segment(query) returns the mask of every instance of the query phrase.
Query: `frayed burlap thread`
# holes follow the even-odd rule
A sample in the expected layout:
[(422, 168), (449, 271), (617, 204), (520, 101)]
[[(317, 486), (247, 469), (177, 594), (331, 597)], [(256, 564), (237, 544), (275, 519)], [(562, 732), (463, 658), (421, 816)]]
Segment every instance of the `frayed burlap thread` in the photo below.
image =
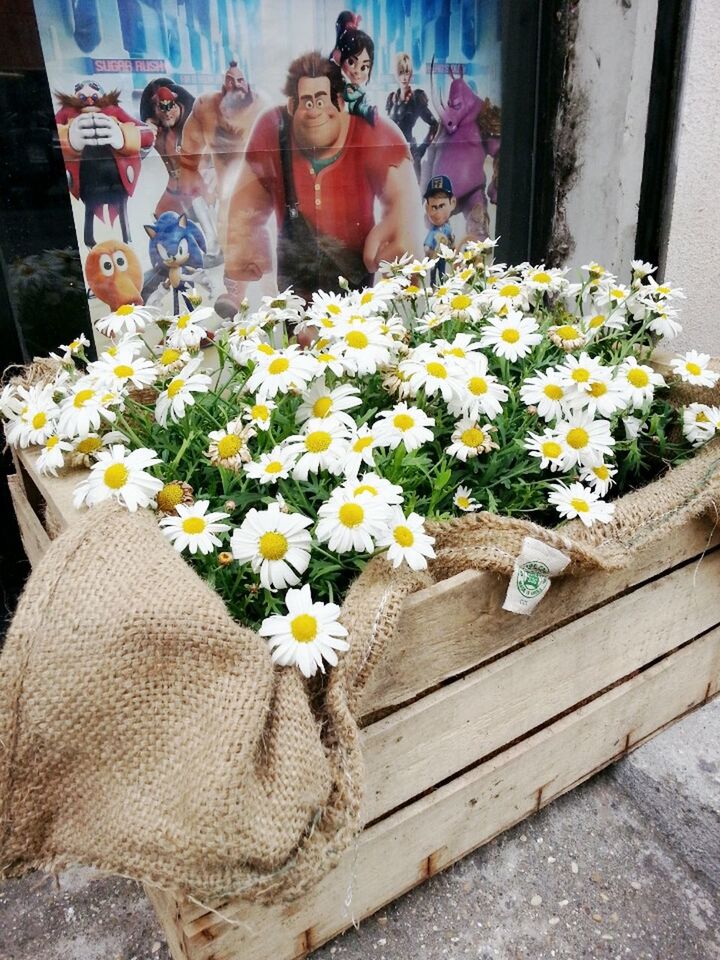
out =
[(632, 565), (635, 552), (703, 513), (716, 520), (720, 503), (720, 445), (715, 441), (660, 480), (617, 501), (614, 523), (586, 530), (578, 521), (552, 531), (521, 520), (478, 514), (432, 525), (438, 557), (424, 573), (392, 569), (383, 558), (374, 559), (352, 586), (341, 609), (351, 646), (322, 688), (305, 682), (297, 670), (273, 668), (264, 639), (233, 621), (220, 599), (167, 543), (151, 514), (130, 515), (114, 505), (101, 505), (85, 515), (52, 544), (30, 578), (0, 657), (0, 874), (8, 876), (80, 862), (211, 901), (236, 894), (264, 903), (296, 898), (336, 864), (361, 829), (363, 767), (356, 716), (361, 692), (392, 640), (407, 595), (471, 567), (509, 575), (526, 535), (540, 539), (570, 555), (569, 576)]

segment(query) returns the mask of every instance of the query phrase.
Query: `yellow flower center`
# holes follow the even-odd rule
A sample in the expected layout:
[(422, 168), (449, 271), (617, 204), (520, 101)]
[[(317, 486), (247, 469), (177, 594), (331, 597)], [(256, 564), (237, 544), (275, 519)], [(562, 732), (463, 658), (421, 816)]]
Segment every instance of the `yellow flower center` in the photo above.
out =
[(474, 272), (472, 268), (463, 270), (459, 273), (459, 277), (465, 282), (471, 278)]
[(374, 486), (367, 484), (360, 484), (353, 492), (353, 496), (358, 496), (363, 493), (368, 493), (374, 496), (378, 496), (378, 490)]
[(462, 443), (466, 446), (472, 448), (479, 448), (485, 441), (485, 435), (483, 431), (477, 428), (473, 427), (463, 431), (460, 437)]
[(101, 438), (89, 436), (79, 441), (76, 447), (77, 451), (83, 454), (89, 454), (94, 452), (101, 447)]
[(268, 531), (259, 538), (258, 544), (259, 552), (265, 560), (274, 561), (282, 559), (288, 551), (288, 542), (285, 536), (276, 531)]
[(576, 512), (581, 513), (588, 512), (590, 509), (588, 502), (586, 500), (579, 498), (574, 498), (569, 502)]
[(440, 362), (430, 361), (426, 366), (427, 373), (431, 376), (439, 379), (443, 379), (447, 378), (447, 372), (444, 366)]
[(169, 483), (164, 486), (157, 495), (157, 504), (160, 509), (166, 512), (171, 512), (183, 499), (183, 490), (179, 483)]
[(266, 355), (271, 356), (276, 352), (274, 348), (269, 344), (265, 343), (261, 343), (257, 345), (256, 350), (261, 353)]
[(543, 389), (543, 394), (549, 399), (555, 401), (559, 400), (563, 397), (564, 393), (561, 387), (555, 384), (546, 384)]
[(229, 459), (235, 456), (241, 449), (243, 445), (241, 439), (236, 435), (230, 434), (218, 440), (217, 449), (219, 457), (223, 459)]
[(451, 308), (458, 311), (467, 309), (472, 303), (472, 299), (466, 294), (458, 294), (451, 299), (450, 304)]
[(571, 341), (579, 338), (582, 336), (575, 327), (570, 325), (562, 325), (555, 331), (557, 336), (561, 339)]
[(571, 377), (575, 382), (582, 383), (587, 383), (590, 379), (590, 373), (587, 368), (577, 367), (572, 372)]
[(353, 443), (352, 448), (353, 452), (361, 452), (373, 444), (373, 436), (365, 436), (359, 438)]
[(289, 360), (284, 357), (278, 357), (273, 359), (268, 366), (268, 372), (272, 375), (278, 375), (287, 371), (290, 365)]
[(608, 389), (607, 385), (601, 381), (594, 381), (591, 385), (590, 389), (590, 393), (593, 397), (598, 398), (606, 394)]
[(68, 348), (72, 353), (79, 349), (80, 345), (80, 341), (76, 339), (68, 343)]
[(190, 314), (183, 314), (178, 317), (177, 324), (177, 329), (186, 329), (190, 321)]
[(574, 427), (568, 433), (566, 439), (569, 446), (576, 450), (586, 447), (590, 439), (587, 431), (581, 427)]
[(549, 440), (543, 443), (541, 448), (543, 456), (550, 459), (555, 459), (561, 455), (562, 451), (560, 444), (557, 441)]
[(700, 411), (696, 414), (695, 421), (697, 423), (709, 423), (710, 420), (704, 411)]
[(394, 426), (401, 431), (404, 432), (412, 428), (415, 424), (414, 420), (408, 413), (400, 413), (395, 416), (393, 420)]
[(293, 638), (299, 643), (308, 643), (313, 641), (317, 635), (317, 619), (311, 615), (303, 613), (293, 618), (290, 624), (290, 627)]
[(404, 548), (412, 546), (415, 539), (414, 535), (410, 528), (404, 525), (399, 525), (394, 529), (393, 534), (395, 540), (397, 544)]
[(362, 296), (360, 301), (363, 306), (371, 302), (373, 298), (373, 294), (372, 291), (366, 291)]
[(34, 429), (40, 429), (46, 425), (47, 421), (47, 415), (42, 411), (35, 414), (32, 419), (32, 425)]
[(55, 436), (50, 436), (47, 440), (45, 445), (46, 449), (52, 449), (57, 445), (59, 441), (59, 437)]
[(265, 472), (269, 474), (274, 475), (282, 471), (284, 465), (279, 461), (276, 460), (268, 462), (265, 468)]
[(164, 366), (169, 366), (176, 362), (180, 358), (181, 354), (179, 350), (172, 348), (166, 348), (160, 356), (160, 363)]
[(444, 351), (445, 355), (449, 355), (454, 356), (460, 358), (465, 358), (466, 354), (466, 351), (460, 347), (454, 347)]
[(204, 532), (206, 526), (206, 522), (202, 517), (196, 516), (191, 516), (183, 519), (182, 524), (182, 531), (191, 535), (198, 535)]
[(467, 509), (471, 506), (470, 498), (463, 496), (457, 496), (456, 500), (456, 504), (462, 509)]
[(698, 376), (702, 373), (702, 369), (700, 365), (694, 362), (686, 362), (686, 368), (687, 372), (694, 376)]
[(605, 465), (601, 465), (593, 468), (592, 467), (592, 471), (598, 479), (603, 480), (607, 480), (609, 477), (609, 468)]
[(411, 284), (404, 289), (404, 294), (410, 296), (414, 295), (420, 292), (420, 288), (417, 285)]
[(544, 271), (540, 271), (532, 274), (532, 279), (536, 282), (544, 284), (548, 284), (553, 280), (550, 274)]
[(468, 383), (468, 389), (473, 395), (477, 396), (485, 394), (488, 390), (487, 381), (482, 377), (477, 376), (471, 378)]
[(81, 390), (74, 396), (73, 405), (77, 408), (83, 408), (85, 404), (94, 396), (94, 391), (89, 389)]
[(270, 413), (269, 408), (263, 404), (256, 404), (251, 407), (251, 415), (253, 419), (265, 421), (265, 420), (269, 419)]
[(316, 356), (317, 360), (322, 363), (330, 363), (336, 360), (336, 356), (332, 354), (328, 353), (321, 353)]
[(169, 398), (173, 398), (183, 389), (185, 385), (185, 381), (181, 378), (176, 378), (172, 380), (167, 389), (167, 393)]
[(330, 446), (332, 442), (332, 438), (331, 434), (325, 431), (313, 431), (305, 437), (304, 443), (308, 452), (315, 453), (325, 452)]
[(112, 489), (120, 489), (126, 484), (129, 476), (129, 472), (125, 465), (121, 463), (115, 463), (104, 470), (104, 481), (105, 485)]
[(501, 339), (508, 343), (512, 344), (517, 342), (520, 338), (520, 334), (518, 330), (514, 328), (508, 328), (503, 330), (501, 335)]
[(604, 315), (594, 315), (589, 322), (589, 327), (592, 329), (596, 329), (602, 326), (605, 321)]
[(657, 293), (661, 294), (666, 295), (671, 292), (671, 287), (670, 287), (666, 285), (661, 285), (657, 287)]
[(343, 503), (338, 512), (338, 516), (341, 524), (350, 528), (357, 526), (363, 522), (365, 513), (363, 508), (358, 503)]
[(643, 388), (647, 386), (650, 380), (648, 375), (642, 368), (634, 367), (629, 370), (627, 377), (628, 381), (636, 388)]
[(127, 378), (132, 376), (135, 372), (133, 367), (129, 365), (125, 364), (119, 364), (114, 369), (114, 373), (116, 377), (121, 378)]
[(625, 297), (625, 291), (619, 288), (613, 288), (610, 292), (611, 297), (615, 299), (621, 299)]
[(367, 347), (369, 343), (368, 337), (364, 332), (357, 330), (352, 330), (346, 334), (345, 338), (347, 345), (354, 349), (363, 349)]
[(519, 295), (521, 291), (519, 285), (512, 283), (508, 283), (501, 287), (499, 291), (499, 296), (503, 297), (507, 297), (511, 298)]
[(331, 397), (327, 396), (323, 396), (316, 401), (313, 407), (313, 415), (318, 418), (324, 418), (331, 411), (333, 404)]
[(326, 309), (329, 314), (337, 315), (341, 313), (341, 309), (338, 305), (334, 304), (329, 304)]
[(116, 315), (121, 316), (127, 316), (131, 315), (134, 311), (134, 307), (130, 304), (126, 304), (119, 307), (116, 311)]

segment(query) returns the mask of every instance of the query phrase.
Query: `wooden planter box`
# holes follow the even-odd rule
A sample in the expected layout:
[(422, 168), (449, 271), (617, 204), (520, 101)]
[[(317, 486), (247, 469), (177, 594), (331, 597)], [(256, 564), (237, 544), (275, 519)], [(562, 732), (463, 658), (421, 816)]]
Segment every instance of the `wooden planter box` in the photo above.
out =
[[(364, 693), (361, 722), (366, 766), (365, 831), (337, 868), (300, 901), (263, 908), (236, 899), (204, 906), (149, 887), (146, 892), (160, 916), (174, 960), (288, 960), (299, 958), (549, 803), (720, 692), (720, 537), (712, 522), (698, 519), (638, 555), (632, 569), (558, 580), (530, 618), (501, 611), (507, 579), (489, 573), (465, 572), (407, 599), (398, 635)], [(71, 495), (77, 476), (51, 481), (37, 476), (33, 454), (22, 454), (11, 488), (25, 546), (32, 562), (40, 556), (54, 533), (72, 520)]]

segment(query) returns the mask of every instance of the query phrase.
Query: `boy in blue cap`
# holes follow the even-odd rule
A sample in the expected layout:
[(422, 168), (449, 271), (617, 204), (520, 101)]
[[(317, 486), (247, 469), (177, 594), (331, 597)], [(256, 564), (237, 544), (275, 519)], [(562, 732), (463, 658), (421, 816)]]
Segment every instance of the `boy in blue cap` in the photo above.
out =
[[(450, 179), (444, 175), (439, 175), (431, 178), (428, 183), (424, 195), (425, 211), (431, 226), (424, 240), (425, 255), (429, 257), (437, 256), (441, 243), (452, 248), (455, 243), (455, 236), (449, 220), (456, 207), (456, 201)], [(446, 265), (444, 259), (439, 259), (432, 272), (431, 282), (435, 283), (444, 277)]]

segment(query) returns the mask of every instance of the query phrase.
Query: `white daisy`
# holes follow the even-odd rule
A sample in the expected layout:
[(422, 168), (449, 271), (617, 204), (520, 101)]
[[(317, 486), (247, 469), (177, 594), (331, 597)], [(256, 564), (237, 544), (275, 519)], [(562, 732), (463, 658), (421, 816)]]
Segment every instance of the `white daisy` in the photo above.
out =
[(471, 334), (463, 333), (458, 333), (454, 338), (452, 342), (444, 339), (438, 339), (434, 341), (433, 347), (441, 356), (451, 358), (458, 360), (464, 360), (471, 355), (474, 355), (481, 351), (481, 344)]
[(375, 497), (388, 506), (394, 506), (403, 504), (403, 490), (401, 486), (393, 483), (374, 472), (369, 472), (360, 477), (348, 478), (342, 489), (346, 490), (355, 498), (365, 494)]
[(392, 337), (382, 331), (380, 322), (374, 320), (370, 320), (364, 324), (352, 327), (346, 330), (333, 345), (333, 350), (337, 350), (341, 354), (346, 370), (350, 373), (362, 376), (372, 374), (389, 363), (394, 344)]
[(561, 383), (566, 389), (568, 396), (579, 395), (588, 391), (591, 382), (602, 379), (604, 367), (598, 360), (591, 357), (584, 352), (577, 357), (570, 355), (566, 356), (561, 364), (554, 369)]
[(565, 419), (558, 421), (555, 428), (556, 435), (563, 446), (563, 469), (568, 470), (577, 464), (587, 467), (597, 465), (612, 455), (612, 451), (615, 441), (611, 434), (609, 421), (595, 419), (586, 411), (568, 412)]
[(712, 439), (720, 423), (720, 407), (713, 407), (699, 403), (692, 403), (683, 409), (683, 435), (694, 445), (700, 445)]
[(580, 476), (582, 482), (589, 483), (594, 490), (601, 496), (605, 496), (614, 484), (614, 478), (617, 473), (617, 469), (609, 464), (602, 463), (598, 465), (584, 469)]
[(3, 386), (0, 395), (0, 414), (4, 419), (9, 420), (19, 416), (26, 402), (20, 397), (18, 392), (19, 388), (15, 383), (8, 383)]
[(334, 552), (343, 553), (351, 551), (373, 553), (376, 539), (385, 533), (388, 508), (386, 503), (378, 497), (365, 492), (355, 497), (346, 486), (335, 489), (328, 500), (319, 507), (316, 534), (319, 541), (328, 543), (328, 548)]
[(272, 412), (276, 409), (277, 404), (270, 400), (256, 400), (243, 412), (243, 419), (247, 421), (251, 425), (263, 431), (267, 431), (271, 425)]
[(188, 549), (193, 556), (199, 551), (203, 556), (212, 553), (215, 547), (221, 546), (221, 541), (217, 535), (231, 529), (229, 524), (218, 522), (228, 518), (228, 514), (223, 512), (207, 512), (209, 500), (199, 500), (190, 505), (179, 504), (175, 507), (176, 515), (166, 516), (159, 520), (159, 526), (178, 552)]
[(232, 358), (241, 366), (245, 366), (259, 345), (268, 343), (268, 338), (262, 325), (258, 322), (247, 320), (233, 327), (228, 336), (227, 342)]
[(526, 379), (523, 383), (520, 390), (520, 397), (526, 405), (536, 407), (539, 416), (548, 422), (561, 418), (566, 405), (569, 391), (562, 374), (555, 368), (551, 367), (546, 370)]
[(607, 523), (611, 521), (614, 513), (614, 504), (610, 504), (601, 500), (598, 493), (578, 482), (574, 482), (568, 485), (560, 481), (552, 485), (553, 489), (548, 498), (549, 503), (555, 506), (562, 517), (568, 519), (579, 518), (586, 527), (590, 527), (595, 522)]
[(196, 372), (202, 361), (201, 356), (191, 360), (177, 374), (160, 394), (157, 399), (155, 407), (155, 418), (160, 425), (165, 426), (169, 416), (175, 423), (185, 415), (186, 407), (194, 405), (195, 401), (193, 394), (208, 392), (211, 384), (211, 377), (205, 374)]
[(457, 422), (451, 437), (451, 444), (447, 449), (448, 454), (456, 457), (464, 462), (498, 447), (492, 440), (491, 433), (493, 429), (489, 424), (485, 423), (481, 425), (475, 420), (467, 418)]
[(677, 320), (678, 312), (670, 307), (666, 306), (655, 305), (653, 308), (653, 319), (648, 323), (648, 328), (651, 332), (664, 339), (669, 340), (676, 338), (682, 331), (682, 324)]
[(709, 355), (690, 350), (684, 354), (671, 360), (671, 366), (674, 372), (685, 382), (698, 386), (713, 387), (720, 378), (720, 374), (710, 370), (708, 366), (711, 359)]
[(168, 345), (173, 348), (181, 350), (195, 350), (199, 347), (202, 340), (207, 337), (207, 329), (201, 322), (208, 319), (215, 313), (211, 307), (201, 307), (189, 313), (183, 313), (173, 318), (166, 337)]
[(108, 393), (91, 378), (85, 377), (74, 383), (71, 393), (62, 401), (59, 414), (57, 430), (62, 435), (68, 437), (85, 436), (90, 433), (97, 432), (103, 419), (110, 422), (116, 420), (116, 415), (110, 408), (110, 404), (117, 401), (117, 396)]
[(346, 411), (361, 405), (362, 401), (359, 395), (359, 390), (351, 384), (347, 383), (340, 384), (334, 388), (327, 387), (324, 378), (320, 378), (311, 385), (309, 389), (303, 395), (302, 401), (296, 413), (296, 421), (301, 424), (312, 418), (326, 418), (331, 417), (346, 424), (351, 428), (355, 428), (355, 421)]
[(321, 326), (321, 321), (327, 319), (336, 319), (345, 311), (345, 294), (327, 293), (321, 290), (313, 293), (310, 305), (308, 307), (307, 312), (308, 320), (313, 321), (316, 326)]
[(404, 560), (412, 570), (422, 570), (427, 568), (427, 558), (435, 558), (435, 552), (433, 548), (434, 538), (426, 533), (423, 524), (423, 518), (413, 511), (407, 518), (399, 507), (394, 509), (387, 522), (387, 530), (378, 540), (378, 547), (388, 547), (387, 556), (388, 560), (396, 569)]
[(47, 439), (37, 460), (37, 467), (40, 474), (45, 475), (57, 476), (57, 470), (64, 466), (64, 453), (69, 452), (72, 448), (71, 444), (61, 439), (56, 435), (51, 435)]
[(90, 467), (95, 461), (97, 454), (104, 447), (117, 443), (129, 444), (128, 438), (120, 431), (111, 431), (101, 436), (95, 432), (73, 439), (69, 460), (72, 467)]
[(269, 452), (262, 454), (257, 461), (252, 461), (244, 464), (243, 469), (251, 478), (257, 480), (264, 485), (276, 482), (281, 479), (287, 479), (296, 462), (296, 457), (285, 448), (281, 446), (277, 446)]
[(483, 300), (491, 305), (492, 310), (499, 313), (528, 308), (529, 304), (527, 292), (518, 279), (510, 277), (489, 286), (483, 294)]
[(472, 353), (461, 363), (458, 373), (459, 392), (448, 404), (449, 411), (456, 416), (463, 416), (478, 420), (482, 416), (492, 420), (502, 412), (502, 404), (506, 402), (509, 391), (495, 376), (487, 372), (487, 358), (482, 354)]
[(524, 441), (524, 445), (532, 457), (540, 458), (540, 468), (545, 469), (549, 468), (553, 471), (565, 469), (565, 461), (567, 453), (567, 448), (554, 430), (546, 429), (542, 435), (530, 432)]
[(472, 494), (471, 488), (466, 486), (459, 486), (454, 495), (453, 502), (456, 507), (463, 512), (473, 512), (483, 509)]
[(612, 368), (598, 366), (594, 369), (591, 379), (581, 384), (575, 383), (575, 389), (570, 391), (568, 405), (574, 409), (587, 410), (592, 417), (598, 416), (609, 419), (617, 412), (626, 409), (628, 402), (628, 396), (627, 391), (622, 381), (614, 376)]
[(136, 356), (133, 347), (129, 344), (124, 344), (113, 351), (103, 353), (100, 360), (89, 364), (88, 372), (100, 382), (106, 384), (112, 389), (121, 390), (130, 384), (137, 389), (153, 384), (157, 378), (157, 371), (154, 363), (146, 358)]
[(481, 346), (490, 347), (496, 355), (507, 359), (512, 362), (524, 357), (542, 340), (542, 336), (538, 331), (538, 324), (533, 318), (524, 316), (519, 312), (513, 311), (504, 316), (492, 317), (481, 331)]
[(435, 438), (431, 428), (435, 424), (435, 420), (416, 407), (409, 406), (404, 402), (400, 402), (392, 409), (380, 411), (374, 425), (374, 431), (377, 437), (377, 445), (382, 446), (387, 446), (392, 450), (396, 449), (402, 441), (408, 453)]
[(107, 450), (97, 452), (97, 460), (90, 469), (90, 475), (75, 488), (73, 503), (76, 509), (85, 504), (90, 507), (110, 498), (116, 499), (131, 511), (135, 511), (139, 507), (147, 507), (151, 505), (156, 495), (163, 487), (163, 481), (145, 472), (151, 467), (161, 462), (154, 450), (143, 448), (127, 451), (123, 444), (114, 444)]
[(581, 328), (571, 323), (551, 326), (548, 330), (548, 337), (555, 345), (566, 351), (570, 351), (578, 349), (585, 345), (586, 338)]
[(183, 368), (190, 359), (190, 354), (185, 351), (169, 347), (165, 347), (156, 359), (157, 368), (159, 377), (164, 378), (169, 375), (174, 373)]
[(321, 419), (314, 418), (307, 421), (301, 434), (288, 437), (283, 443), (284, 449), (297, 460), (292, 474), (295, 480), (307, 481), (309, 473), (317, 473), (322, 469), (334, 474), (340, 473), (344, 465), (347, 446), (348, 430), (345, 424), (333, 418)]
[(568, 285), (565, 276), (567, 270), (556, 268), (549, 268), (542, 265), (529, 269), (525, 274), (523, 280), (524, 284), (532, 290), (537, 291), (554, 293), (562, 290)]
[(252, 456), (248, 448), (248, 441), (255, 436), (255, 430), (250, 426), (241, 424), (241, 420), (237, 419), (228, 423), (226, 428), (208, 433), (210, 444), (206, 454), (212, 464), (231, 470), (239, 471), (243, 464), (251, 460)]
[(631, 440), (636, 440), (640, 435), (642, 433), (647, 431), (647, 425), (642, 419), (635, 416), (627, 416), (620, 418), (623, 425), (626, 439)]
[(378, 438), (375, 430), (370, 428), (367, 424), (362, 424), (348, 439), (343, 470), (346, 476), (355, 476), (361, 468), (363, 464), (370, 467), (374, 467), (374, 458), (373, 451), (378, 444)]
[(158, 312), (154, 308), (127, 304), (121, 306), (116, 310), (97, 321), (95, 325), (98, 331), (112, 339), (116, 339), (123, 334), (133, 334), (142, 332), (149, 323), (153, 322)]
[(311, 536), (307, 529), (312, 524), (312, 520), (297, 513), (283, 513), (277, 503), (272, 503), (264, 510), (250, 509), (239, 528), (234, 530), (231, 540), (231, 550), (235, 559), (242, 563), (250, 562), (254, 572), (259, 573), (262, 586), (269, 590), (283, 589), (297, 584), (310, 563)]
[(623, 387), (628, 398), (628, 406), (636, 409), (641, 408), (653, 397), (655, 388), (665, 386), (665, 379), (650, 366), (638, 364), (636, 357), (627, 357), (617, 370), (617, 379)]
[(341, 610), (336, 604), (313, 602), (310, 587), (306, 584), (300, 590), (288, 589), (285, 598), (288, 615), (274, 615), (265, 619), (258, 631), (261, 636), (268, 637), (273, 662), (283, 666), (297, 666), (305, 677), (311, 677), (319, 670), (324, 673), (323, 659), (334, 667), (338, 661), (336, 651), (346, 652), (350, 647), (346, 640), (347, 630), (337, 621)]
[(651, 263), (637, 259), (631, 260), (631, 266), (634, 280), (643, 279), (653, 273), (658, 268)]
[[(84, 357), (86, 347), (90, 346), (90, 340), (82, 333), (69, 343), (60, 345), (59, 348), (63, 353), (61, 360), (66, 364), (71, 362), (73, 357), (77, 356)], [(50, 356), (54, 357), (57, 355), (51, 352)]]
[(430, 344), (422, 344), (415, 349), (399, 364), (399, 368), (409, 386), (411, 396), (415, 396), (422, 388), (428, 398), (439, 392), (447, 404), (456, 396), (460, 389), (457, 377), (457, 363), (444, 357), (435, 351)]
[(66, 432), (57, 430), (56, 419), (60, 411), (53, 398), (54, 390), (53, 384), (39, 385), (28, 387), (18, 387), (14, 406), (18, 408), (18, 413), (9, 419), (5, 429), (7, 442), (11, 445), (25, 448), (31, 444), (36, 445), (43, 444), (52, 435), (57, 432)]
[(299, 390), (307, 390), (308, 383), (314, 379), (321, 370), (317, 361), (311, 354), (302, 352), (297, 345), (292, 345), (282, 350), (268, 354), (263, 351), (252, 374), (245, 385), (248, 392), (257, 392), (258, 401), (274, 398), (278, 393), (286, 393), (292, 389)]

